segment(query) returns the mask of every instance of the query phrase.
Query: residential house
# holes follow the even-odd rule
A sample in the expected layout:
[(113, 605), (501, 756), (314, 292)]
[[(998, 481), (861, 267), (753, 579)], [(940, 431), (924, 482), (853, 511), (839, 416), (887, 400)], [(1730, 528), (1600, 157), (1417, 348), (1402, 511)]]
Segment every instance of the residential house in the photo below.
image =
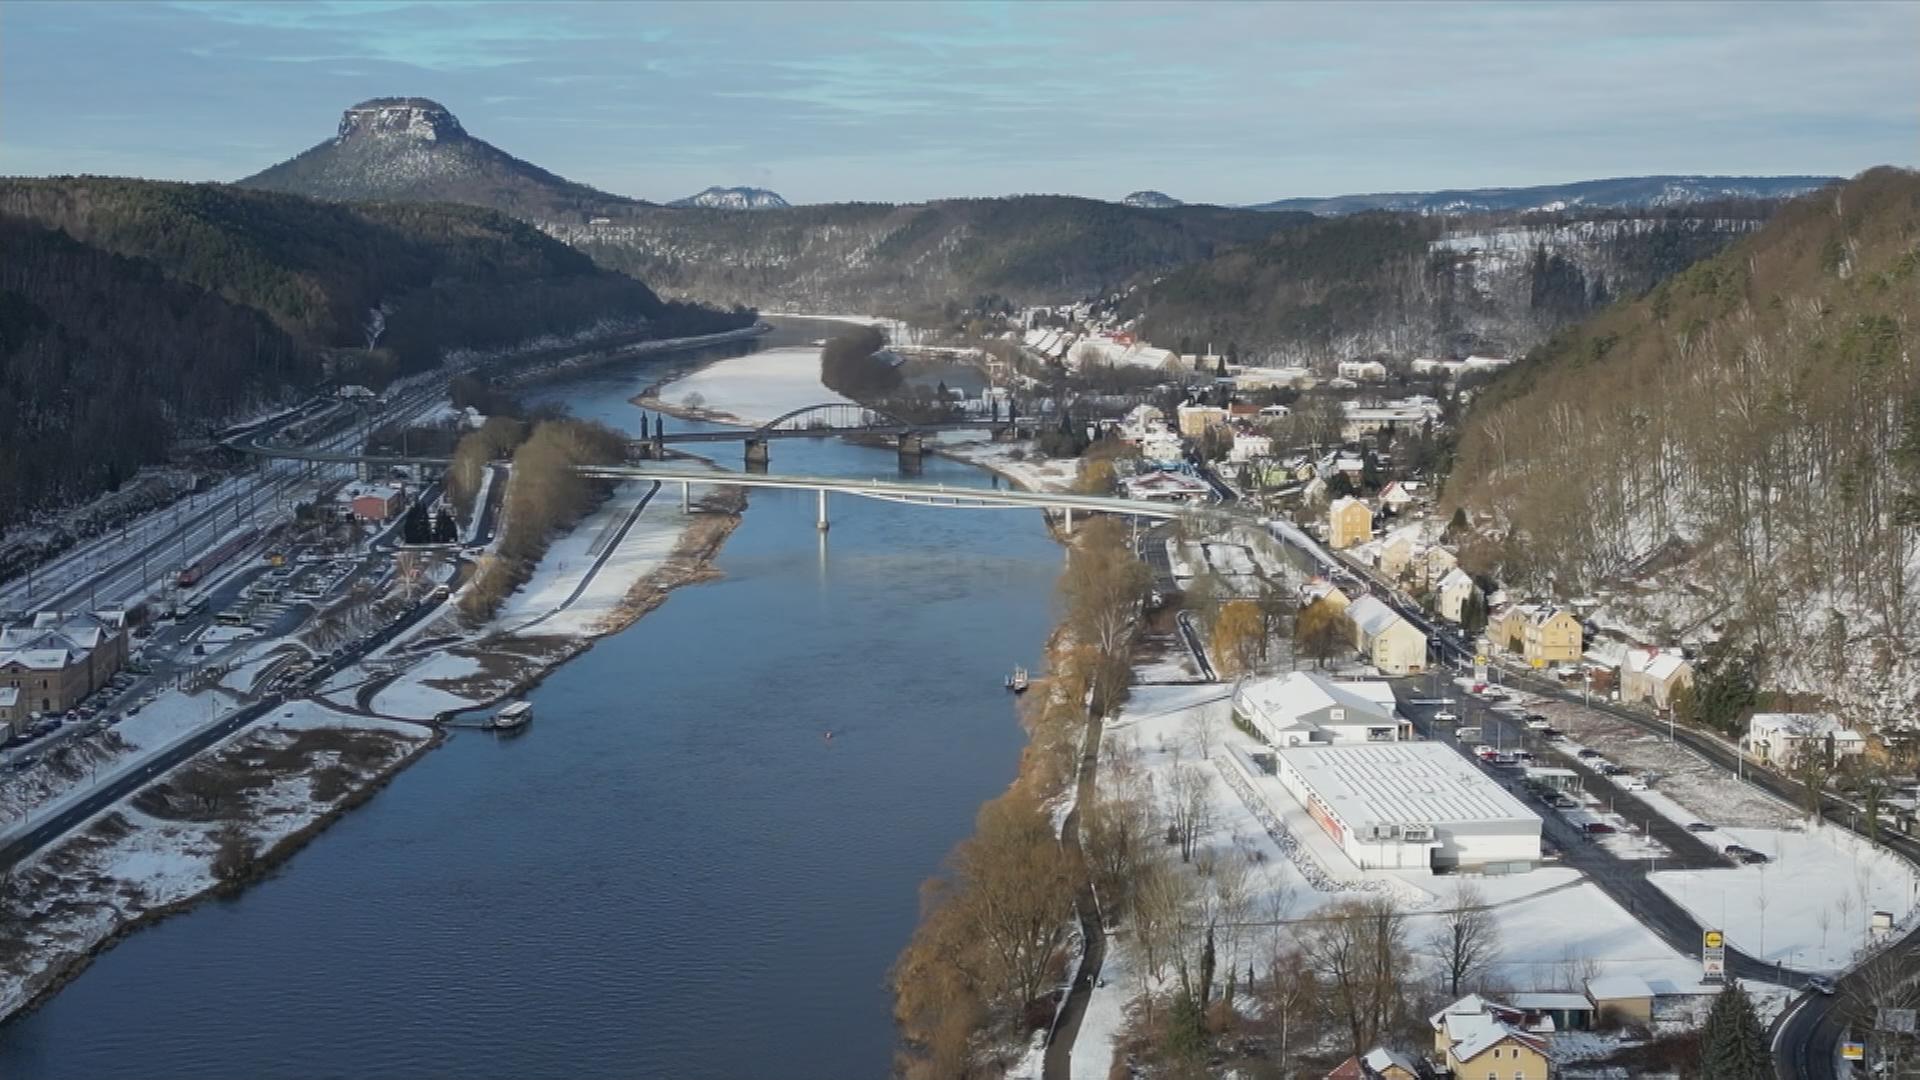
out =
[(1498, 646), (1521, 654), (1530, 666), (1538, 668), (1550, 665), (1577, 662), (1582, 656), (1583, 627), (1569, 610), (1539, 605), (1521, 604), (1508, 607), (1490, 630), (1490, 635)]
[(1420, 557), (1422, 563), (1425, 582), (1431, 586), (1445, 577), (1458, 566), (1457, 556), (1450, 550), (1437, 544), (1428, 548)]
[(1344, 611), (1350, 607), (1351, 599), (1340, 589), (1324, 578), (1315, 578), (1304, 584), (1301, 589), (1301, 607), (1307, 607), (1324, 600), (1336, 610)]
[(1272, 449), (1272, 441), (1269, 436), (1241, 430), (1236, 430), (1233, 443), (1229, 451), (1229, 460), (1236, 462), (1244, 462), (1257, 458), (1270, 456)]
[(1470, 575), (1456, 566), (1443, 576), (1435, 590), (1435, 609), (1441, 617), (1455, 624), (1460, 624), (1463, 620), (1464, 609), (1470, 598), (1478, 591), (1478, 587)]
[(1126, 497), (1145, 501), (1166, 502), (1193, 502), (1204, 501), (1212, 495), (1212, 489), (1206, 482), (1183, 472), (1168, 470), (1156, 470), (1123, 479), (1120, 484)]
[(1329, 509), (1329, 546), (1337, 551), (1371, 540), (1373, 511), (1363, 502), (1350, 496), (1334, 500)]
[(1178, 429), (1181, 435), (1190, 438), (1199, 438), (1212, 428), (1222, 427), (1226, 424), (1228, 415), (1227, 410), (1221, 407), (1188, 404), (1178, 407)]
[(1544, 1032), (1529, 1028), (1552, 1028), (1519, 1009), (1487, 1000), (1471, 994), (1429, 1018), (1434, 1032), (1434, 1056), (1437, 1066), (1458, 1080), (1547, 1080), (1552, 1075)]
[(1403, 530), (1386, 537), (1380, 546), (1376, 566), (1385, 576), (1396, 579), (1403, 575), (1414, 561), (1417, 537), (1412, 530)]
[(1136, 406), (1121, 418), (1118, 425), (1120, 436), (1126, 442), (1137, 444), (1151, 433), (1166, 431), (1164, 412), (1157, 407), (1147, 404), (1141, 404)]
[(1365, 1054), (1351, 1057), (1326, 1075), (1326, 1080), (1422, 1080), (1424, 1075), (1418, 1062), (1408, 1055), (1376, 1046)]
[(1417, 485), (1410, 481), (1392, 481), (1380, 490), (1379, 500), (1384, 508), (1398, 514), (1414, 504), (1416, 500), (1413, 490)]
[(1835, 759), (1857, 755), (1866, 750), (1866, 739), (1861, 732), (1845, 727), (1837, 718), (1824, 714), (1792, 713), (1756, 713), (1749, 721), (1748, 745), (1750, 752), (1776, 768), (1793, 768), (1806, 753), (1826, 753)]
[(1293, 672), (1286, 675), (1249, 680), (1234, 695), (1234, 714), (1274, 747), (1291, 747), (1402, 741), (1411, 738), (1411, 725), (1397, 714), (1392, 704), (1391, 688), (1383, 683), (1343, 683), (1312, 672)]
[(1683, 686), (1691, 686), (1693, 681), (1693, 667), (1678, 650), (1633, 648), (1626, 651), (1620, 670), (1621, 701), (1628, 703), (1643, 702), (1660, 711), (1670, 707), (1674, 693)]
[(1349, 360), (1339, 362), (1337, 366), (1338, 377), (1359, 382), (1384, 382), (1388, 376), (1388, 371), (1385, 365), (1378, 361)]
[(1364, 596), (1354, 602), (1346, 612), (1355, 624), (1356, 648), (1381, 672), (1394, 675), (1418, 674), (1426, 670), (1428, 643), (1426, 636), (1377, 597)]
[(1161, 430), (1147, 433), (1139, 441), (1142, 456), (1144, 460), (1154, 463), (1177, 464), (1185, 460), (1185, 443), (1181, 436), (1171, 431)]
[(28, 622), (0, 629), (0, 725), (17, 733), (34, 714), (56, 714), (68, 711), (106, 683), (128, 660), (128, 644), (124, 612), (76, 613), (41, 612)]

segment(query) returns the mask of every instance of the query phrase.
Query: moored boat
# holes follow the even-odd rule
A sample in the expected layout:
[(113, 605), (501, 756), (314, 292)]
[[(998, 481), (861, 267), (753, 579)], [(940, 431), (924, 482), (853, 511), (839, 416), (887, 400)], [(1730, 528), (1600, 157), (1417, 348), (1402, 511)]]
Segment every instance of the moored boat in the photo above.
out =
[(492, 727), (496, 730), (506, 731), (521, 728), (532, 719), (532, 705), (525, 701), (518, 701), (507, 706), (493, 716)]
[(1006, 680), (1006, 687), (1015, 694), (1025, 692), (1029, 686), (1029, 678), (1025, 667), (1016, 667), (1013, 672)]

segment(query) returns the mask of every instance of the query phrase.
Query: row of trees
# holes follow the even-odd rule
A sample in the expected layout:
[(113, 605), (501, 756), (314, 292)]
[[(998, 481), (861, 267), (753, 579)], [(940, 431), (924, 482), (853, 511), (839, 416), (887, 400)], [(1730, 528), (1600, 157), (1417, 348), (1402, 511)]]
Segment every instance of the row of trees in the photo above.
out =
[(612, 491), (609, 481), (586, 478), (577, 471), (579, 465), (619, 463), (624, 458), (625, 442), (620, 434), (598, 423), (576, 420), (551, 420), (538, 423), (514, 452), (504, 505), (504, 523), (496, 550), (482, 559), (460, 605), (462, 614), (476, 622), (491, 617), (508, 595), (526, 581), (554, 535), (576, 524)]

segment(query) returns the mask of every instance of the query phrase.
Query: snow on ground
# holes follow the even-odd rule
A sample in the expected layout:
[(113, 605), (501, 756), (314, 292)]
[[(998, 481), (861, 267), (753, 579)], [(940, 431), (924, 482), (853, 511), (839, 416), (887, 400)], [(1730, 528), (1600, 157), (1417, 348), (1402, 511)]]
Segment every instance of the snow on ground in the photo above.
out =
[[(173, 815), (162, 817), (134, 806), (139, 794), (120, 801), (56, 844), (22, 861), (12, 871), (25, 886), (0, 897), (0, 942), (25, 959), (0, 970), (0, 1019), (21, 1007), (63, 969), (96, 949), (124, 924), (156, 908), (192, 899), (218, 884), (212, 868), (226, 822)], [(299, 767), (273, 772), (265, 786), (249, 786), (241, 822), (256, 852), (264, 852), (321, 818), (331, 807), (317, 798), (313, 777), (319, 768), (344, 771), (352, 781), (319, 798), (338, 801), (350, 790), (395, 767), (431, 735), (421, 727), (337, 716), (312, 703), (289, 704), (279, 717), (246, 728), (195, 761), (221, 760), (228, 769), (268, 761), (267, 753), (293, 747), (301, 731), (316, 728), (378, 729), (389, 740), (371, 744), (385, 750), (372, 757), (309, 747)]]
[(371, 704), (373, 711), (385, 716), (430, 720), (441, 713), (469, 708), (478, 702), (429, 684), (433, 682), (451, 682), (470, 678), (481, 673), (482, 663), (474, 657), (443, 651), (412, 667), (373, 697)]
[[(621, 484), (599, 509), (550, 546), (527, 583), (509, 597), (494, 621), (494, 628), (511, 633), (587, 635), (597, 632), (611, 619), (634, 584), (667, 561), (688, 521), (679, 511), (678, 494), (662, 486), (623, 537), (620, 530), (655, 485), (647, 481)], [(581, 590), (582, 577), (604, 554), (607, 558)]]
[(1131, 938), (1122, 931), (1108, 936), (1108, 946), (1100, 974), (1090, 995), (1075, 1041), (1071, 1061), (1071, 1080), (1108, 1080), (1115, 1053), (1114, 1041), (1119, 1037), (1128, 1020), (1128, 1006), (1137, 993), (1140, 984)]
[(1074, 487), (1082, 464), (1081, 459), (1052, 459), (1038, 453), (1031, 441), (997, 442), (983, 440), (976, 434), (968, 432), (944, 432), (937, 443), (942, 453), (990, 470), (1012, 480), (1025, 490), (1052, 492), (1069, 491)]
[(1638, 773), (1658, 774), (1651, 793), (1671, 801), (1664, 806), (1650, 799), (1659, 809), (1678, 808), (1671, 816), (1681, 824), (1693, 821), (1763, 827), (1782, 827), (1799, 817), (1796, 810), (1712, 764), (1685, 747), (1614, 716), (1558, 700), (1522, 695), (1519, 701), (1547, 716), (1551, 724), (1568, 736), (1554, 748), (1571, 755), (1588, 746), (1602, 753), (1606, 759)]
[(213, 625), (205, 629), (196, 639), (200, 644), (211, 646), (230, 643), (254, 637), (257, 633), (249, 627), (239, 626)]
[(720, 361), (659, 388), (657, 398), (671, 406), (700, 409), (747, 423), (762, 423), (808, 405), (848, 403), (847, 399), (821, 385), (819, 347), (788, 347), (769, 349)]
[[(1500, 953), (1496, 977), (1516, 990), (1579, 990), (1587, 974), (1633, 974), (1646, 979), (1658, 989), (1663, 982), (1677, 988), (1697, 986), (1701, 971), (1699, 961), (1676, 952), (1590, 881), (1581, 880), (1570, 888), (1548, 891), (1501, 905), (1497, 922)], [(1409, 940), (1419, 941), (1431, 935), (1433, 920), (1442, 917), (1438, 911), (1409, 915)], [(1561, 869), (1560, 873), (1579, 880), (1574, 871)], [(1542, 870), (1518, 878), (1537, 877)], [(1498, 879), (1487, 878), (1481, 884), (1491, 884)]]
[(1723, 828), (1708, 836), (1719, 843), (1737, 843), (1770, 856), (1770, 863), (1692, 871), (1661, 871), (1648, 878), (1704, 925), (1723, 928), (1732, 944), (1752, 956), (1806, 971), (1834, 972), (1846, 968), (1869, 943), (1869, 921), (1874, 911), (1888, 911), (1899, 927), (1911, 925), (1920, 903), (1920, 880), (1912, 867), (1841, 828), (1817, 823), (1808, 829)]

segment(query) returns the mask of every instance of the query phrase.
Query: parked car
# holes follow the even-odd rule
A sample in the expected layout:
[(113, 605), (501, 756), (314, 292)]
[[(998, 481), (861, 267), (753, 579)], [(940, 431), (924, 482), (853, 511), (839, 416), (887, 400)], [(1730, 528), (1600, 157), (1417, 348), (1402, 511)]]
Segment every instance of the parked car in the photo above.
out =
[(1568, 810), (1577, 808), (1580, 804), (1573, 799), (1563, 794), (1555, 794), (1549, 800), (1550, 805), (1559, 810)]
[(1627, 775), (1629, 770), (1624, 767), (1614, 763), (1606, 762), (1598, 765), (1598, 769), (1602, 775), (1610, 777), (1615, 777)]
[(1615, 834), (1618, 830), (1610, 823), (1594, 821), (1585, 823), (1582, 828), (1584, 833), (1589, 836), (1608, 834)]
[(1483, 743), (1474, 745), (1473, 752), (1476, 756), (1486, 757), (1495, 753), (1494, 748)]
[(1688, 824), (1684, 827), (1690, 832), (1696, 833), (1702, 833), (1715, 831), (1715, 827), (1710, 824), (1696, 821)]
[(1546, 718), (1535, 714), (1529, 716), (1526, 721), (1526, 726), (1530, 729), (1539, 732), (1544, 732), (1550, 730), (1550, 725)]
[(1629, 775), (1621, 777), (1619, 785), (1623, 791), (1639, 792), (1648, 790), (1649, 786), (1644, 779), (1637, 776)]
[(1441, 723), (1454, 723), (1459, 720), (1459, 716), (1451, 711), (1443, 710), (1433, 715), (1433, 721)]
[(1564, 733), (1550, 726), (1542, 728), (1538, 732), (1545, 738), (1549, 740), (1560, 740), (1565, 738)]
[(1824, 995), (1833, 995), (1836, 991), (1835, 983), (1831, 979), (1824, 976), (1815, 975), (1808, 978), (1805, 985), (1808, 990)]
[(1591, 748), (1582, 748), (1577, 751), (1577, 757), (1584, 760), (1600, 759), (1603, 755), (1598, 751)]

